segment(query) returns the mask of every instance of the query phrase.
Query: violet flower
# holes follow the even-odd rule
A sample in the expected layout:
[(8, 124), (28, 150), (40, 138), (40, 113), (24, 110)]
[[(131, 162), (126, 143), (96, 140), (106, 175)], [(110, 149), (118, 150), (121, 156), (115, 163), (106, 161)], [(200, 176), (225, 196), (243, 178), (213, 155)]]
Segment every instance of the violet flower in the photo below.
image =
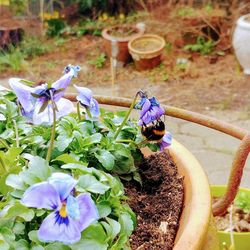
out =
[(28, 207), (32, 207), (40, 209), (54, 210), (43, 221), (38, 231), (38, 239), (44, 242), (50, 242), (57, 241), (66, 244), (72, 244), (80, 240), (82, 231), (90, 225), (90, 224), (98, 219), (98, 214), (97, 209), (89, 193), (84, 193), (74, 197), (72, 193), (77, 183), (77, 181), (67, 174), (61, 173), (55, 173), (47, 180), (49, 181), (35, 184), (28, 188), (25, 192), (21, 201), (25, 205)]
[(170, 146), (172, 142), (172, 135), (171, 133), (167, 131), (160, 142), (158, 142), (159, 148), (160, 146), (160, 151), (164, 151), (164, 149)]
[(140, 114), (140, 118), (138, 122), (138, 124), (139, 126), (146, 125), (154, 121), (159, 119), (165, 112), (163, 108), (161, 108), (159, 103), (155, 97), (150, 98), (150, 99), (145, 96), (147, 95), (143, 95), (140, 101), (135, 107), (137, 109), (141, 109)]
[(100, 115), (99, 105), (97, 101), (93, 98), (93, 94), (91, 90), (87, 88), (83, 87), (79, 87), (75, 85), (74, 86), (77, 90), (79, 94), (78, 94), (76, 98), (80, 103), (82, 106), (89, 110), (91, 116), (96, 117)]
[(63, 95), (72, 78), (77, 76), (77, 72), (81, 69), (79, 66), (68, 65), (64, 71), (65, 74), (58, 80), (51, 85), (47, 84), (47, 83), (40, 86), (34, 87), (30, 87), (22, 83), (26, 81), (19, 78), (12, 78), (8, 81), (11, 87), (15, 93), (21, 106), (22, 113), (29, 118), (32, 118), (33, 123), (36, 124), (49, 123), (50, 125), (53, 121), (53, 105), (55, 105), (57, 110), (56, 115), (56, 120), (63, 116), (67, 115), (72, 112), (74, 108), (73, 104), (69, 100), (62, 98)]

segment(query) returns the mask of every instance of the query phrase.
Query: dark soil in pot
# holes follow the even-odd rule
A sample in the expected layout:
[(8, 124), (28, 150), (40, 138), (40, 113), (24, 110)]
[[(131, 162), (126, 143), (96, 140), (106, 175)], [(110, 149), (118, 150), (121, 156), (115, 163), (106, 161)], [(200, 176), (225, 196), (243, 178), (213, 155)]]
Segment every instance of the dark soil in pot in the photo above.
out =
[(137, 216), (137, 227), (130, 239), (130, 245), (133, 250), (169, 250), (173, 248), (175, 237), (178, 229), (180, 216), (182, 210), (184, 194), (183, 183), (183, 177), (178, 175), (177, 168), (168, 153), (163, 152), (152, 155), (144, 159), (139, 168), (142, 180), (142, 187), (136, 183), (125, 183), (125, 190), (129, 198), (128, 202), (131, 207)]

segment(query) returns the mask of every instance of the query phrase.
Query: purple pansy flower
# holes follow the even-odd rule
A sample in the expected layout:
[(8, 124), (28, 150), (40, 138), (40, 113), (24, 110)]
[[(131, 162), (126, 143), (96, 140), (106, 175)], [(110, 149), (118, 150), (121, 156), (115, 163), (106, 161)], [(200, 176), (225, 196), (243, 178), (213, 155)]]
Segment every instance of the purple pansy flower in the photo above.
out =
[(36, 124), (47, 123), (51, 124), (53, 120), (53, 112), (52, 107), (53, 103), (55, 104), (57, 109), (56, 116), (57, 119), (72, 112), (74, 108), (73, 104), (69, 100), (62, 98), (63, 95), (72, 78), (77, 76), (77, 72), (81, 69), (79, 66), (68, 65), (64, 71), (64, 75), (50, 86), (48, 84), (44, 84), (40, 86), (34, 87), (30, 87), (22, 83), (26, 81), (19, 78), (12, 78), (8, 81), (11, 87), (15, 93), (21, 106), (23, 115), (29, 117), (27, 118), (32, 118), (33, 123)]
[(172, 142), (172, 134), (170, 132), (166, 132), (161, 141), (159, 142), (158, 143), (159, 147), (160, 145), (160, 151), (162, 151), (166, 148), (170, 146)]
[(96, 117), (100, 115), (99, 105), (98, 103), (93, 97), (92, 91), (90, 89), (83, 87), (79, 87), (75, 85), (74, 86), (77, 90), (79, 94), (78, 95), (76, 98), (80, 103), (83, 106), (90, 111), (90, 114), (94, 117)]
[(72, 196), (72, 192), (77, 183), (77, 181), (67, 174), (61, 173), (55, 173), (47, 180), (49, 181), (35, 184), (28, 188), (25, 192), (21, 201), (25, 205), (28, 207), (32, 207), (42, 209), (55, 210), (45, 218), (38, 231), (38, 239), (44, 242), (50, 242), (57, 241), (66, 244), (72, 244), (80, 240), (82, 231), (99, 218), (97, 209), (89, 193), (85, 193), (81, 194), (76, 197)]
[(141, 109), (140, 116), (138, 123), (139, 126), (146, 125), (154, 121), (159, 119), (165, 112), (163, 108), (161, 108), (159, 103), (155, 97), (153, 97), (149, 99), (145, 96), (142, 96), (141, 100), (140, 101), (135, 107), (137, 109)]

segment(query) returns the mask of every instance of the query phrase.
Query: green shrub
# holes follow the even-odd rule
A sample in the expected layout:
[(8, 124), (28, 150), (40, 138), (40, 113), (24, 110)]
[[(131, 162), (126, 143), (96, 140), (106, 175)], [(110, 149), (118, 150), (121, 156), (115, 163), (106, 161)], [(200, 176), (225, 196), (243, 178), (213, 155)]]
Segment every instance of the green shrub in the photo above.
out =
[(39, 56), (45, 54), (51, 50), (51, 46), (48, 46), (50, 45), (43, 43), (45, 42), (41, 40), (41, 38), (33, 36), (31, 37), (29, 37), (25, 38), (21, 44), (21, 50), (25, 56), (30, 57)]
[(0, 50), (0, 68), (5, 67), (10, 68), (14, 71), (20, 71), (25, 67), (27, 63), (25, 60), (25, 56), (20, 49), (21, 48), (15, 48), (12, 44), (8, 49), (7, 51), (2, 50), (1, 52)]
[(211, 53), (213, 50), (215, 45), (214, 41), (210, 40), (207, 40), (203, 37), (199, 36), (198, 38), (197, 36), (197, 40), (196, 44), (189, 44), (184, 47), (184, 50), (189, 50), (193, 52), (198, 52), (202, 55), (206, 55)]
[(59, 19), (49, 19), (51, 20), (47, 20), (48, 26), (46, 33), (49, 37), (52, 37), (59, 36), (62, 32), (66, 26), (65, 22), (63, 20)]

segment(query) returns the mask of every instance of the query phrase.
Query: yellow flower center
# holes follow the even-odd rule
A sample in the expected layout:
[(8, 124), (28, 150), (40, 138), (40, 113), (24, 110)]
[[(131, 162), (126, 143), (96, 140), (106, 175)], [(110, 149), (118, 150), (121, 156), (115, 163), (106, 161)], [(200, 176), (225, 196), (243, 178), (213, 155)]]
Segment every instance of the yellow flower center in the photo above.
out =
[(64, 218), (67, 217), (66, 204), (62, 204), (62, 206), (59, 211), (60, 216)]

